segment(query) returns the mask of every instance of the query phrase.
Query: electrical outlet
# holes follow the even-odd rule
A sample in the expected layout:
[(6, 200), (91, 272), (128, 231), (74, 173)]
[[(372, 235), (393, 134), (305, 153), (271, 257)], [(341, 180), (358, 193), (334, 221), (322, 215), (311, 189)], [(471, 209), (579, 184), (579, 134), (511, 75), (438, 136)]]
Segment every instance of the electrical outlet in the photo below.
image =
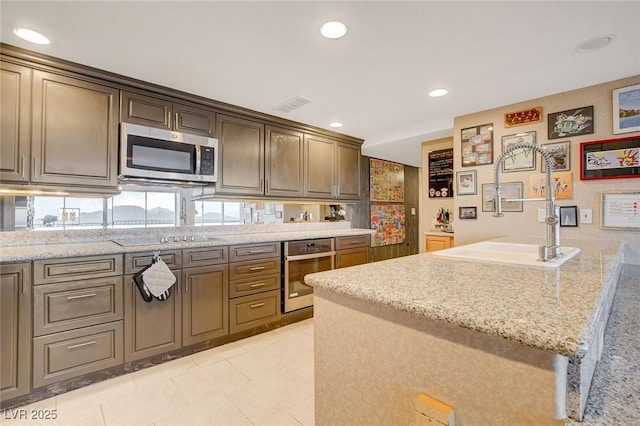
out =
[(538, 209), (538, 222), (543, 223), (546, 221), (546, 209)]
[(593, 220), (592, 209), (580, 209), (580, 222), (584, 224), (592, 224)]

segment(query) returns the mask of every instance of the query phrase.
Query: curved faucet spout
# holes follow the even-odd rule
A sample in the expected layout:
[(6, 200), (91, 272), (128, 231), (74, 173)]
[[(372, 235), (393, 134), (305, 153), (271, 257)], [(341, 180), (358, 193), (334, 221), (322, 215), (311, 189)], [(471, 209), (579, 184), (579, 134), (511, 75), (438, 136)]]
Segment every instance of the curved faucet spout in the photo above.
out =
[[(494, 170), (494, 186), (495, 190), (494, 207), (494, 217), (503, 217), (500, 178), (500, 171), (503, 161), (517, 150), (529, 150), (540, 153), (547, 166), (546, 177), (546, 190), (544, 199), (546, 203), (546, 246), (540, 246), (540, 260), (545, 261), (557, 259), (561, 256), (560, 249), (559, 214), (556, 212), (555, 197), (552, 175), (555, 164), (553, 157), (545, 150), (539, 146), (528, 142), (523, 142), (508, 147), (497, 159)], [(523, 198), (519, 201), (532, 201), (540, 199), (529, 199)]]

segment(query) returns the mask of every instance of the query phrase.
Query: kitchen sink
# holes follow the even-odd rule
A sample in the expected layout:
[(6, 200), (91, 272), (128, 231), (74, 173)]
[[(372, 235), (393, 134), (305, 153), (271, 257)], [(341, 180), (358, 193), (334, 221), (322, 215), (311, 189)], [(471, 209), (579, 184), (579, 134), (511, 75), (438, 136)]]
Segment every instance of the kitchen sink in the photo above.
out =
[(485, 261), (492, 262), (536, 266), (551, 268), (559, 267), (580, 252), (580, 248), (570, 247), (561, 247), (562, 256), (558, 259), (543, 262), (538, 260), (539, 258), (538, 252), (539, 246), (531, 244), (511, 243), (486, 241), (452, 248), (431, 253), (436, 256), (447, 257), (463, 260)]

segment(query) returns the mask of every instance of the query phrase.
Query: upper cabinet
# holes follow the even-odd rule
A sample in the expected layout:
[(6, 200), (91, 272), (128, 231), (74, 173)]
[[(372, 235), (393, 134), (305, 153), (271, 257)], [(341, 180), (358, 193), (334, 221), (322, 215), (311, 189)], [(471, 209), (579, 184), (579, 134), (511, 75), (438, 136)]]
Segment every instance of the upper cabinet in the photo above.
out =
[(360, 146), (321, 137), (305, 135), (305, 158), (304, 162), (305, 174), (305, 197), (344, 200), (358, 199), (360, 195), (360, 175), (361, 161)]
[(29, 182), (30, 146), (30, 127), (31, 111), (30, 107), (31, 93), (31, 69), (10, 63), (0, 62), (0, 85), (1, 89), (0, 120), (0, 180), (4, 181), (23, 182)]
[(215, 111), (179, 103), (173, 102), (132, 92), (122, 91), (121, 98), (121, 121), (136, 124), (160, 128), (211, 137), (215, 136)]
[(225, 194), (252, 195), (264, 195), (264, 161), (265, 157), (264, 124), (232, 116), (219, 114), (217, 118), (217, 129), (216, 134), (218, 139), (219, 155), (218, 161), (219, 171), (218, 181), (216, 185), (216, 193)]
[(293, 129), (267, 126), (266, 130), (265, 169), (265, 196), (302, 197), (304, 193), (304, 134)]

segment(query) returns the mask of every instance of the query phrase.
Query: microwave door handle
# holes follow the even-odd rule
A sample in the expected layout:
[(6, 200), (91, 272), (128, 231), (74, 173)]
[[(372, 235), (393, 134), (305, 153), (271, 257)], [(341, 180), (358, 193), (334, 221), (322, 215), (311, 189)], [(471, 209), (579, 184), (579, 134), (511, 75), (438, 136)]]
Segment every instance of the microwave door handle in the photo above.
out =
[(200, 175), (201, 167), (201, 149), (200, 145), (195, 145), (196, 153), (196, 164), (195, 173), (196, 175)]

